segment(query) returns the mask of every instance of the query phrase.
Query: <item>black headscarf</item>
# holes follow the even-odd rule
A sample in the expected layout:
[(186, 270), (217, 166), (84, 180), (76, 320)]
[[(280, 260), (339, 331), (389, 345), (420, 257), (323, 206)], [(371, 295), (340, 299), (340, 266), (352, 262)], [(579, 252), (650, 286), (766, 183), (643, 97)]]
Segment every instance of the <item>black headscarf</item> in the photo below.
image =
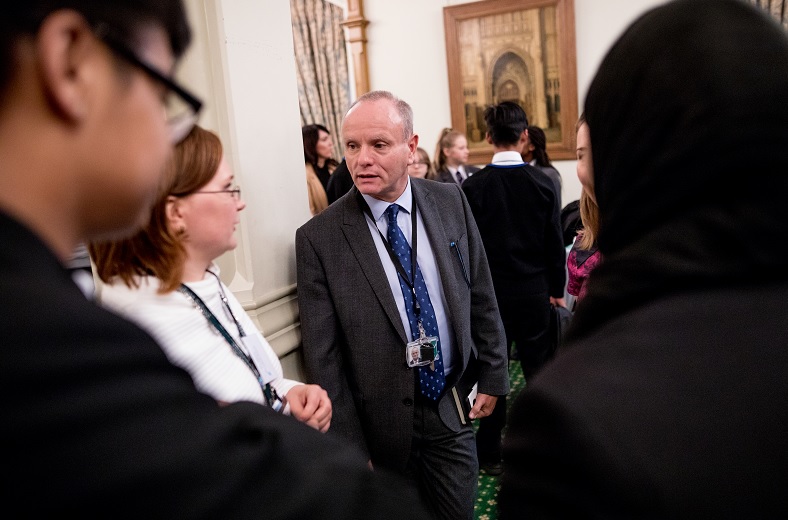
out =
[(678, 0), (649, 11), (630, 26), (606, 56), (589, 90), (584, 107), (593, 151), (596, 196), (601, 218), (598, 245), (605, 261), (590, 276), (588, 294), (575, 316), (568, 338), (579, 338), (621, 313), (666, 294), (726, 285), (767, 283), (787, 279), (788, 259), (783, 232), (787, 227), (784, 208), (788, 202), (788, 40), (782, 28), (760, 11), (740, 0)]

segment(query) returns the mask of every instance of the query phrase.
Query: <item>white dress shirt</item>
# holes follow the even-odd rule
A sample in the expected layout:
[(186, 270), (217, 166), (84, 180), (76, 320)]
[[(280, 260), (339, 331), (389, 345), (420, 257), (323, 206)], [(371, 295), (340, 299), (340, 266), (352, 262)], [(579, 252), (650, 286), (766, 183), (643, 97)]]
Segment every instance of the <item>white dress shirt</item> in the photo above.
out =
[[(417, 245), (417, 262), (422, 272), (436, 317), (439, 333), (445, 376), (452, 372), (454, 336), (446, 311), (447, 306), (440, 275), (431, 245), (420, 212), (416, 216), (418, 238)], [(389, 283), (407, 337), (413, 339), (397, 270), (389, 255), (380, 235), (387, 236), (388, 224), (385, 211), (392, 203), (379, 200), (367, 195), (362, 195), (371, 209), (374, 221), (367, 215), (366, 220)], [(411, 224), (412, 196), (410, 178), (405, 190), (395, 202), (403, 209), (397, 214), (397, 222), (408, 244), (412, 246), (412, 228)], [(405, 345), (402, 345), (404, 361), (405, 358)]]

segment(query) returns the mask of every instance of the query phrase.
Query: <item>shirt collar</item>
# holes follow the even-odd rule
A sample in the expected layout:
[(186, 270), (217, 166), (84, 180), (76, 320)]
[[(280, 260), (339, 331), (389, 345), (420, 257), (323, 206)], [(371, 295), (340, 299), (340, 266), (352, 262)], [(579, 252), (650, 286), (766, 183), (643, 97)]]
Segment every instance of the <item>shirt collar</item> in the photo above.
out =
[(491, 164), (498, 165), (505, 165), (509, 166), (516, 165), (521, 165), (525, 164), (522, 159), (522, 157), (519, 152), (508, 150), (510, 151), (503, 151), (495, 153), (492, 159)]
[[(375, 221), (380, 220), (386, 210), (392, 203), (392, 202), (383, 201), (366, 194), (362, 194), (362, 196), (369, 206)], [(409, 214), (412, 209), (412, 192), (410, 178), (408, 175), (406, 188), (405, 189), (398, 199), (393, 202), (397, 204)]]

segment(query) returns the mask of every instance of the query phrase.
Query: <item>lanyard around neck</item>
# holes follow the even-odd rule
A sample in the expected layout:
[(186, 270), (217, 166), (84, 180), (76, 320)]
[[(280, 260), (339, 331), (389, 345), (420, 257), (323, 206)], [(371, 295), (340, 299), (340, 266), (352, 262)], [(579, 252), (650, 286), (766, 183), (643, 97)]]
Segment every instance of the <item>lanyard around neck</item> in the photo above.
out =
[[(199, 309), (210, 325), (220, 333), (231, 347), (234, 353), (242, 359), (255, 376), (263, 392), (267, 404), (274, 410), (280, 412), (284, 410), (284, 403), (269, 383), (265, 383), (258, 369), (251, 358), (237, 343), (200, 297), (190, 288), (184, 284), (181, 284), (178, 290), (193, 302), (195, 306)], [(243, 335), (242, 331), (239, 327), (239, 333)]]
[(412, 237), (411, 258), (411, 272), (409, 276), (393, 249), (376, 224), (374, 217), (369, 206), (359, 191), (358, 196), (364, 212), (370, 219), (375, 226), (386, 249), (399, 275), (412, 292), (414, 311), (416, 319), (420, 322), (420, 315), (421, 307), (416, 296), (415, 287), (415, 282), (417, 266), (417, 221), (416, 217), (417, 205), (414, 192), (412, 190), (412, 199), (411, 220), (412, 226), (411, 233)]

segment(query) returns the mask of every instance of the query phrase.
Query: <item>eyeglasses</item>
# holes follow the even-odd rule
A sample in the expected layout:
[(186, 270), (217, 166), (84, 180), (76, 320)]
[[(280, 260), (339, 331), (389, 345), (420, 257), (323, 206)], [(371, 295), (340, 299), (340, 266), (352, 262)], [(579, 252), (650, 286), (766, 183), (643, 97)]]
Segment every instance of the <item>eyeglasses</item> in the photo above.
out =
[(195, 96), (179, 85), (175, 81), (144, 62), (118, 38), (112, 34), (110, 27), (103, 23), (98, 23), (94, 29), (94, 34), (119, 56), (140, 69), (151, 78), (165, 86), (170, 91), (175, 93), (178, 97), (168, 96), (165, 106), (166, 119), (170, 134), (171, 141), (176, 144), (186, 137), (197, 122), (203, 103)]
[(190, 194), (208, 194), (227, 193), (231, 194), (232, 198), (237, 201), (240, 201), (241, 197), (241, 189), (238, 187), (234, 187), (236, 188), (221, 190), (217, 190), (195, 191)]

